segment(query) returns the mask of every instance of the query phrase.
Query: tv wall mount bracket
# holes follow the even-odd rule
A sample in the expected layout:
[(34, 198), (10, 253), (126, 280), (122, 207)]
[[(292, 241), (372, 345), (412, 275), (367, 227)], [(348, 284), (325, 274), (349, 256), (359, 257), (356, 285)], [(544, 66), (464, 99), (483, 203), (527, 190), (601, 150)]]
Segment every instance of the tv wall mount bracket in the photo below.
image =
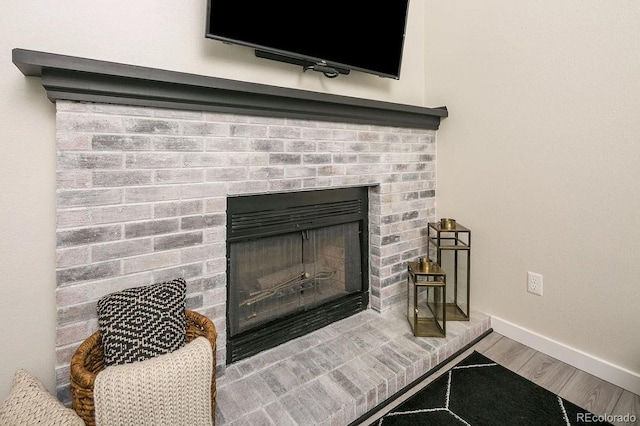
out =
[(336, 67), (327, 65), (324, 61), (320, 62), (313, 62), (302, 59), (277, 54), (256, 49), (255, 54), (256, 57), (278, 61), (301, 66), (303, 68), (303, 72), (310, 71), (322, 72), (327, 78), (334, 78), (341, 74), (348, 75), (351, 71), (348, 69)]

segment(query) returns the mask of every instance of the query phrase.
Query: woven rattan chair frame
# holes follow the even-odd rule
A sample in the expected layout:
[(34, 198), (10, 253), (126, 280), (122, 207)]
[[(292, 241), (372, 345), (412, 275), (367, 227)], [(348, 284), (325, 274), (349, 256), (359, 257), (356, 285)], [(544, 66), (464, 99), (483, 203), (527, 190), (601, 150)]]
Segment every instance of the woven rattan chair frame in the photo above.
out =
[[(97, 374), (105, 368), (104, 361), (104, 355), (100, 331), (96, 331), (80, 345), (71, 359), (70, 372), (70, 384), (73, 410), (85, 421), (87, 426), (95, 426), (95, 411), (93, 390)], [(215, 374), (216, 342), (217, 333), (214, 324), (206, 317), (194, 311), (186, 310), (186, 332), (185, 339), (187, 343), (200, 336), (206, 337), (211, 345), (213, 353), (213, 370), (211, 386), (211, 396), (212, 418), (215, 425), (215, 410), (216, 388)]]

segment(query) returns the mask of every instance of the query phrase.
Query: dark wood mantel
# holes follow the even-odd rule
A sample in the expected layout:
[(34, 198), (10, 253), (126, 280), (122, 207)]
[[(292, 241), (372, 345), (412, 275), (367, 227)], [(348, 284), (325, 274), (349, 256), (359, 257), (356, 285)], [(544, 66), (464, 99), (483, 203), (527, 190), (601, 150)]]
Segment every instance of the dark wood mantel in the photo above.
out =
[(335, 95), (231, 80), (219, 78), (83, 58), (15, 48), (12, 52), (12, 60), (24, 75), (40, 77), (49, 99), (53, 102), (60, 100), (70, 100), (207, 111), (328, 121), (428, 129), (438, 129), (441, 119), (449, 115), (446, 107), (428, 108)]

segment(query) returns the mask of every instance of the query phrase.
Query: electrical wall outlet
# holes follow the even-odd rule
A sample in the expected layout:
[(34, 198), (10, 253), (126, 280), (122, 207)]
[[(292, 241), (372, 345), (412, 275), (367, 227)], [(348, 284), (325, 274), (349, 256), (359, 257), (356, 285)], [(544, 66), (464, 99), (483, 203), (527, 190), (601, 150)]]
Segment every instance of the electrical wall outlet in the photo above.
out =
[(543, 276), (540, 274), (528, 271), (527, 274), (527, 292), (534, 294), (541, 296), (543, 295)]

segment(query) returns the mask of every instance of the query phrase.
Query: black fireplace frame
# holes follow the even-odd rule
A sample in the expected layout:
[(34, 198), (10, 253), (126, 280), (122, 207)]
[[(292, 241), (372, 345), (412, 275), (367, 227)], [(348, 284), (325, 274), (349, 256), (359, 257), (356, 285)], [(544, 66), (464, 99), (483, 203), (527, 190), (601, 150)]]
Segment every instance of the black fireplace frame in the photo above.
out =
[[(230, 364), (314, 331), (332, 323), (367, 309), (369, 301), (369, 268), (368, 187), (351, 187), (297, 192), (293, 198), (291, 192), (229, 197), (227, 203), (227, 352), (226, 363)], [(358, 222), (361, 253), (361, 290), (330, 301), (307, 311), (291, 314), (232, 336), (230, 328), (230, 247), (232, 243), (292, 232), (308, 230), (350, 222)]]

